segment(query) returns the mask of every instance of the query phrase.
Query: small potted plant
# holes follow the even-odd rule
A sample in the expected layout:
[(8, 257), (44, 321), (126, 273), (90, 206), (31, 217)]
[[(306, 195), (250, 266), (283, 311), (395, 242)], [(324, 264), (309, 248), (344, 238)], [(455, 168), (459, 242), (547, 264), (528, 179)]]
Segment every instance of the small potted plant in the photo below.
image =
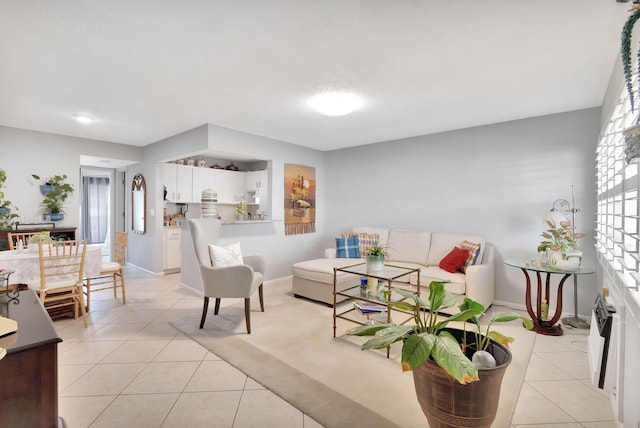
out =
[[(634, 4), (630, 10), (631, 13), (624, 24), (621, 35), (621, 58), (626, 87), (628, 93), (631, 110), (634, 111), (635, 103), (635, 96), (633, 86), (633, 65), (631, 44), (633, 36), (633, 31), (636, 23), (640, 17), (640, 5)], [(640, 157), (640, 115), (636, 117), (635, 124), (622, 131), (625, 138), (625, 158), (628, 163)], [(640, 49), (636, 53), (636, 59), (637, 61)]]
[(366, 250), (365, 258), (367, 265), (367, 272), (372, 273), (381, 272), (383, 269), (384, 261), (388, 256), (388, 254), (385, 247), (378, 244), (370, 245)]
[[(64, 219), (63, 206), (68, 197), (75, 191), (71, 184), (66, 183), (67, 175), (55, 175), (55, 176), (48, 178), (45, 183), (45, 187), (41, 186), (41, 190), (45, 196), (41, 204), (45, 207), (45, 219), (49, 219), (51, 221), (59, 221)], [(37, 180), (41, 180), (39, 176), (32, 173), (32, 177)]]
[(546, 253), (549, 265), (554, 268), (561, 270), (574, 270), (580, 265), (582, 254), (578, 247), (577, 240), (585, 236), (583, 234), (575, 232), (575, 227), (568, 221), (561, 221), (557, 226), (554, 221), (545, 221), (549, 227), (541, 236), (547, 238), (538, 244), (537, 252)]
[[(429, 284), (429, 299), (428, 303), (413, 293), (402, 289), (393, 289), (406, 299), (391, 304), (396, 308), (412, 314), (414, 323), (401, 325), (389, 324), (358, 326), (347, 331), (347, 335), (364, 336), (374, 336), (362, 345), (360, 349), (383, 349), (395, 342), (402, 341), (401, 367), (403, 371), (412, 370), (417, 397), (431, 427), (452, 426), (464, 426), (464, 420), (472, 419), (485, 421), (477, 427), (489, 427), (496, 415), (502, 377), (511, 359), (511, 354), (507, 347), (514, 339), (490, 329), (493, 323), (521, 319), (525, 328), (530, 329), (534, 326), (531, 320), (513, 312), (494, 313), (483, 334), (478, 318), (485, 310), (484, 306), (468, 298), (459, 306), (460, 312), (447, 318), (438, 318), (438, 311), (455, 306), (456, 298), (444, 289), (446, 282), (434, 281)], [(450, 329), (446, 326), (453, 321), (464, 322), (464, 329)], [(459, 421), (450, 425), (442, 423), (441, 416), (450, 421)], [(467, 324), (472, 324), (473, 331), (467, 331)]]
[(51, 240), (49, 232), (37, 232), (32, 235), (29, 239), (27, 246), (28, 251), (33, 252), (39, 252), (39, 242), (46, 242)]

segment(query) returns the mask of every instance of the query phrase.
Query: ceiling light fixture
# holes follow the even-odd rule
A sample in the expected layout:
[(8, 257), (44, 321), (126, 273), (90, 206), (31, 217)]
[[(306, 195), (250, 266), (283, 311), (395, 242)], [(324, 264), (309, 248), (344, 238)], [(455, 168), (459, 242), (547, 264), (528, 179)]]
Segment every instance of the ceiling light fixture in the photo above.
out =
[(96, 119), (92, 117), (87, 115), (81, 114), (74, 114), (73, 116), (76, 121), (82, 124), (90, 124)]
[(309, 99), (308, 104), (311, 108), (325, 115), (334, 116), (340, 116), (348, 114), (360, 108), (364, 105), (364, 100), (359, 96), (353, 93), (345, 92), (325, 92), (316, 95)]

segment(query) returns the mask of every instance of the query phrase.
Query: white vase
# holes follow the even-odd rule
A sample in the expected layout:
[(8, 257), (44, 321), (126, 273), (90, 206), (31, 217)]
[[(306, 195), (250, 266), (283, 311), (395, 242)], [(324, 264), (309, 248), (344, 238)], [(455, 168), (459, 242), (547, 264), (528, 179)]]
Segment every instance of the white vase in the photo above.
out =
[(384, 268), (384, 259), (382, 256), (366, 255), (367, 274), (377, 275), (382, 273)]
[(582, 255), (582, 251), (576, 250), (567, 250), (566, 252), (549, 250), (547, 252), (548, 262), (549, 266), (553, 269), (564, 271), (574, 271), (580, 266)]

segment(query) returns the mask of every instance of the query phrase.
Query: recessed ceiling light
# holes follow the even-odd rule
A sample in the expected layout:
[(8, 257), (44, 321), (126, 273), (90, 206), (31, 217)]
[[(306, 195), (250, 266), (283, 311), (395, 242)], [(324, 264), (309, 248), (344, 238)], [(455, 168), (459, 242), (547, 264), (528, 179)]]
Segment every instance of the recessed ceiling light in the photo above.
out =
[(308, 105), (315, 110), (323, 114), (331, 116), (340, 116), (348, 114), (360, 108), (364, 105), (363, 99), (359, 96), (353, 93), (345, 92), (326, 92), (314, 96), (308, 100)]
[(87, 115), (81, 114), (74, 114), (73, 116), (76, 121), (83, 124), (89, 124), (91, 123), (96, 119), (92, 117)]

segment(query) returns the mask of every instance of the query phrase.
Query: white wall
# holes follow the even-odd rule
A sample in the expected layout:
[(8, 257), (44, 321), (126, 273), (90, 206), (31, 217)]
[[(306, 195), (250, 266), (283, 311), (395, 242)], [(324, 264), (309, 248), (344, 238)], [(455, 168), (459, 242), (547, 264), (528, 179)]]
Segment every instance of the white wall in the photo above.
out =
[[(594, 155), (599, 129), (599, 108), (528, 119), (328, 152), (326, 156), (325, 185), (327, 213), (325, 245), (331, 245), (333, 238), (354, 225), (364, 225), (474, 234), (481, 235), (496, 248), (496, 300), (524, 305), (524, 276), (519, 270), (503, 265), (506, 258), (534, 256), (544, 228), (543, 217), (557, 198), (571, 199), (571, 184), (575, 185), (576, 206), (582, 209), (576, 220), (579, 231), (587, 235), (580, 243), (585, 253), (584, 264), (595, 267), (593, 231), (595, 198)], [(588, 317), (596, 294), (596, 276), (580, 277), (579, 313)], [(573, 313), (573, 287), (568, 283), (564, 290), (564, 311)]]
[[(223, 244), (240, 241), (244, 255), (261, 254), (266, 258), (267, 267), (266, 278), (270, 279), (290, 275), (292, 262), (323, 256), (320, 242), (322, 238), (325, 206), (321, 184), (317, 196), (316, 233), (292, 236), (284, 236), (284, 163), (294, 163), (316, 167), (316, 181), (323, 183), (324, 157), (322, 152), (213, 125), (204, 125), (145, 147), (145, 165), (137, 165), (129, 169), (130, 181), (135, 171), (143, 169), (149, 191), (148, 204), (155, 209), (154, 216), (148, 216), (146, 235), (133, 236), (130, 240), (130, 252), (145, 252), (136, 259), (144, 269), (158, 273), (162, 271), (162, 174), (157, 162), (190, 156), (204, 151), (245, 156), (269, 161), (272, 199), (272, 223), (258, 224), (224, 225), (218, 243)], [(200, 212), (197, 204), (192, 204), (186, 218), (198, 216)]]
[[(97, 156), (123, 160), (142, 161), (142, 149), (138, 147), (40, 132), (0, 126), (0, 167), (7, 172), (5, 195), (19, 209), (18, 213), (22, 218), (22, 222), (27, 223), (34, 219), (42, 222), (42, 209), (41, 204), (43, 197), (38, 187), (46, 177), (67, 174), (68, 182), (74, 186), (75, 191), (69, 198), (65, 206), (65, 219), (57, 224), (61, 226), (79, 227), (80, 177), (80, 155)], [(34, 180), (30, 174), (36, 174), (41, 177), (40, 181)]]

